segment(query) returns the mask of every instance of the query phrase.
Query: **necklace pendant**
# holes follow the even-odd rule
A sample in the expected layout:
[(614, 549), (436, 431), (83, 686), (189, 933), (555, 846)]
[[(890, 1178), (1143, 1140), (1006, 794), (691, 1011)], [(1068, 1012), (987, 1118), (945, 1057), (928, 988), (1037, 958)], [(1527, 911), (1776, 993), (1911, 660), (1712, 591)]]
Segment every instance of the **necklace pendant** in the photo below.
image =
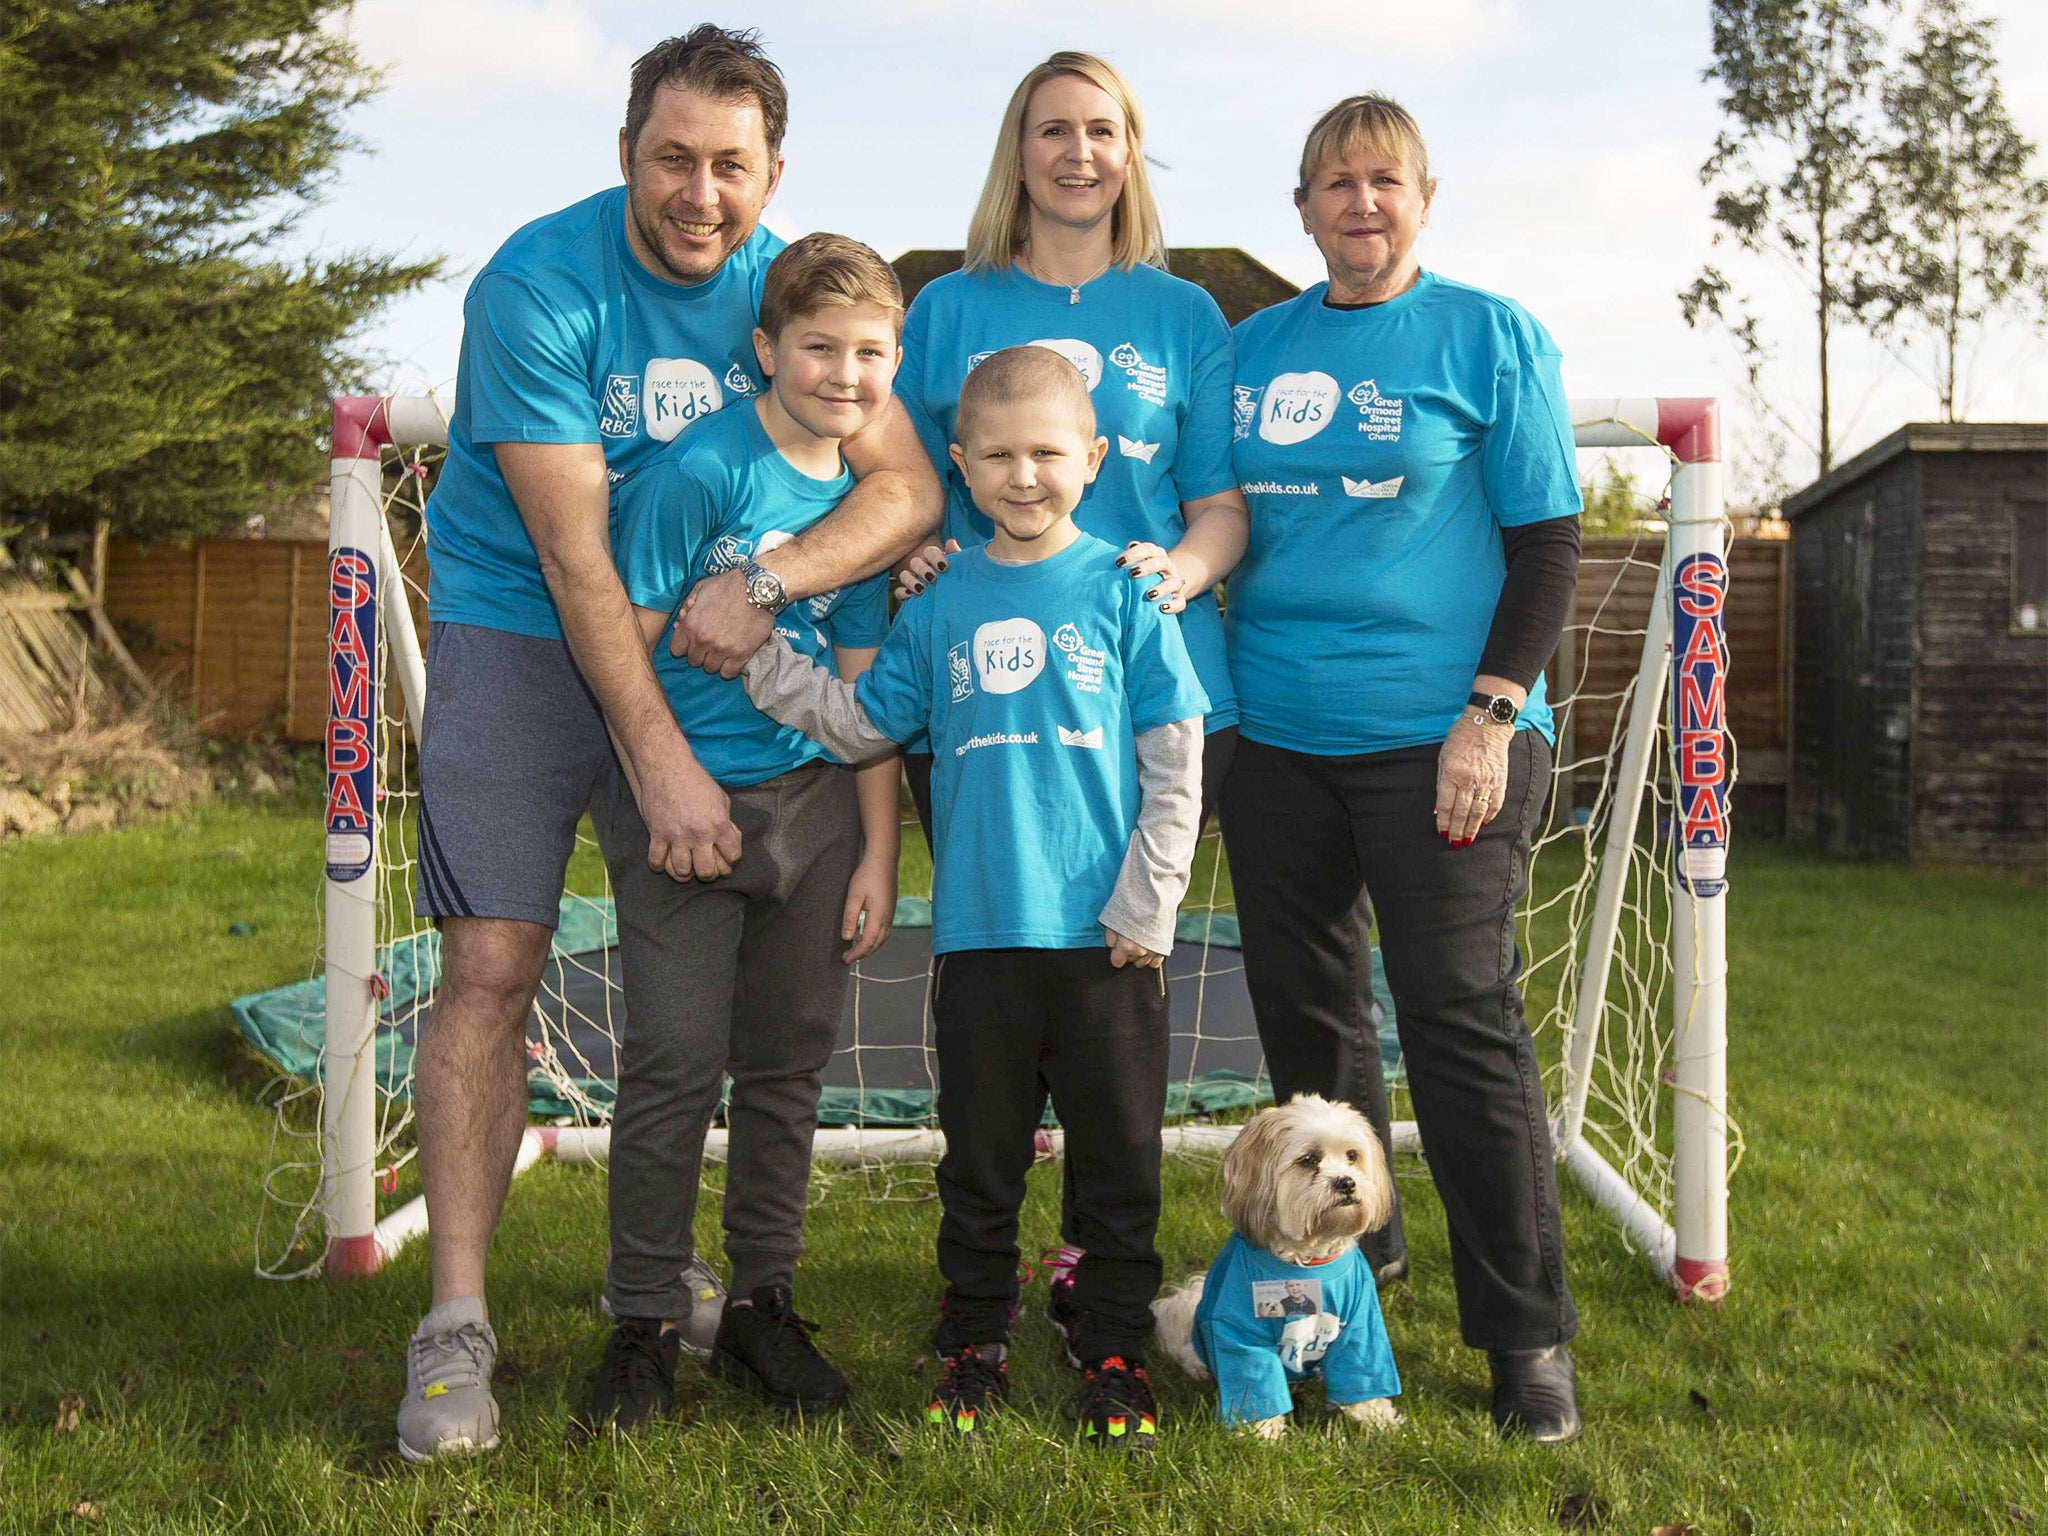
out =
[(1079, 291), (1078, 287), (1070, 286), (1070, 306), (1078, 305), (1079, 299)]

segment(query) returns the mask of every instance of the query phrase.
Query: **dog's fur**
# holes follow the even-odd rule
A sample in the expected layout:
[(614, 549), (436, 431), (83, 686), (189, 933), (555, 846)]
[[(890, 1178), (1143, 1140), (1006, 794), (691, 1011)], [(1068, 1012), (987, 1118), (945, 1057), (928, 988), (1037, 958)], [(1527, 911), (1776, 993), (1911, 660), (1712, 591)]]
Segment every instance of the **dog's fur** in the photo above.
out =
[[(1368, 1122), (1351, 1106), (1310, 1094), (1261, 1111), (1241, 1130), (1222, 1159), (1222, 1214), (1247, 1241), (1289, 1263), (1312, 1263), (1335, 1256), (1362, 1234), (1384, 1225), (1393, 1215), (1394, 1191), (1381, 1144)], [(1177, 1365), (1198, 1381), (1209, 1377), (1192, 1343), (1195, 1316), (1207, 1280), (1205, 1271), (1153, 1303), (1160, 1343)], [(1383, 1398), (1343, 1406), (1343, 1411), (1356, 1425), (1391, 1428), (1403, 1421), (1391, 1401)], [(1287, 1429), (1287, 1416), (1277, 1416), (1253, 1426), (1260, 1438), (1276, 1438)]]

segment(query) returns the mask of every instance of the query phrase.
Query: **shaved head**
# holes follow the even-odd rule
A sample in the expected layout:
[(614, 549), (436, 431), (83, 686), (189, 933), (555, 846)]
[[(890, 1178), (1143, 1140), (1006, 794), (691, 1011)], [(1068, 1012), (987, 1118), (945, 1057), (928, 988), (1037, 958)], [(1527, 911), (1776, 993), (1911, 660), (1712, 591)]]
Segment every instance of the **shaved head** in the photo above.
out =
[(955, 438), (964, 442), (973, 429), (976, 413), (989, 406), (1026, 402), (1057, 403), (1071, 412), (1076, 427), (1084, 438), (1091, 439), (1096, 435), (1095, 414), (1086, 381), (1071, 360), (1048, 348), (1034, 344), (1001, 349), (985, 359), (970, 372), (961, 390), (956, 417)]

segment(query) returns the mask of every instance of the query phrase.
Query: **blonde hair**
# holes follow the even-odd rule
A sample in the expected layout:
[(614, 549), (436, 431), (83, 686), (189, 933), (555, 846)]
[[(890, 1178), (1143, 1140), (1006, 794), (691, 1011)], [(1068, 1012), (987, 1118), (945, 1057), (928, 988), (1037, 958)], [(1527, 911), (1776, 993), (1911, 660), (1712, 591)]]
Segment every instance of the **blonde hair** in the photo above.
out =
[(821, 232), (803, 236), (774, 257), (765, 276), (759, 310), (759, 325), (771, 341), (779, 339), (783, 327), (792, 320), (827, 308), (873, 304), (893, 312), (895, 329), (900, 336), (904, 309), (901, 287), (893, 268), (870, 247), (846, 236)]
[(1023, 133), (1030, 97), (1039, 85), (1061, 76), (1074, 76), (1097, 86), (1113, 99), (1124, 116), (1131, 155), (1124, 186), (1112, 214), (1113, 265), (1126, 271), (1140, 264), (1167, 266), (1163, 227), (1148, 179), (1143, 151), (1142, 118), (1135, 98), (1124, 78), (1111, 65), (1096, 56), (1078, 51), (1059, 51), (1029, 71), (1016, 88), (1005, 110), (987, 177), (969, 225), (964, 264), (968, 272), (997, 270), (1010, 266), (1028, 236), (1031, 205), (1023, 183)]
[(1070, 410), (1086, 438), (1095, 437), (1096, 419), (1087, 384), (1079, 369), (1066, 357), (1046, 346), (1028, 344), (1001, 349), (972, 368), (961, 388), (956, 411), (954, 439), (964, 444), (979, 413), (989, 406), (1044, 399)]
[(1306, 194), (1313, 176), (1332, 160), (1344, 159), (1361, 150), (1392, 153), (1412, 163), (1425, 190), (1430, 183), (1426, 145), (1414, 117), (1396, 101), (1379, 93), (1367, 93), (1343, 99), (1323, 114), (1309, 132), (1301, 155), (1298, 190)]

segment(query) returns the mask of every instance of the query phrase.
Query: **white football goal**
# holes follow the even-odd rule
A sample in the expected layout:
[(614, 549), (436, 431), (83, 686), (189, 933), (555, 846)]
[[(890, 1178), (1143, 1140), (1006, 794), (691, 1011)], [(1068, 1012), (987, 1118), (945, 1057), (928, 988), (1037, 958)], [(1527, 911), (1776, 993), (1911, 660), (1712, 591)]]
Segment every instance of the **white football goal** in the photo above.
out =
[[(1718, 1300), (1728, 1284), (1727, 1185), (1733, 1136), (1726, 1098), (1726, 866), (1735, 748), (1727, 730), (1726, 543), (1718, 412), (1711, 399), (1597, 399), (1571, 402), (1580, 448), (1657, 450), (1666, 478), (1624, 540), (1588, 541), (1576, 610), (1549, 678), (1559, 734), (1552, 791), (1518, 931), (1527, 1013), (1537, 1034), (1560, 1162), (1683, 1299)], [(432, 473), (446, 441), (447, 402), (433, 397), (344, 398), (334, 408), (329, 561), (329, 687), (323, 951), (308, 982), (235, 1004), (244, 1028), (284, 1069), (255, 1245), (261, 1275), (369, 1274), (427, 1225), (423, 1199), (410, 1197), (412, 1044), (432, 1004), (439, 936), (413, 913), (417, 741), (423, 700), (424, 517)], [(818, 1157), (864, 1170), (879, 1192), (922, 1187), (937, 1154), (918, 899), (904, 899), (891, 946), (857, 971), (820, 1122)], [(603, 1159), (622, 1002), (602, 865), (585, 853), (573, 864), (556, 945), (528, 1035), (531, 1124), (518, 1161)], [(1212, 828), (1200, 852), (1172, 966), (1175, 1089), (1165, 1136), (1170, 1150), (1214, 1155), (1265, 1089), (1237, 951), (1227, 868)], [(1383, 1053), (1401, 1104), (1399, 1059), (1390, 1038)], [(1396, 1147), (1419, 1146), (1412, 1122), (1401, 1123)]]

